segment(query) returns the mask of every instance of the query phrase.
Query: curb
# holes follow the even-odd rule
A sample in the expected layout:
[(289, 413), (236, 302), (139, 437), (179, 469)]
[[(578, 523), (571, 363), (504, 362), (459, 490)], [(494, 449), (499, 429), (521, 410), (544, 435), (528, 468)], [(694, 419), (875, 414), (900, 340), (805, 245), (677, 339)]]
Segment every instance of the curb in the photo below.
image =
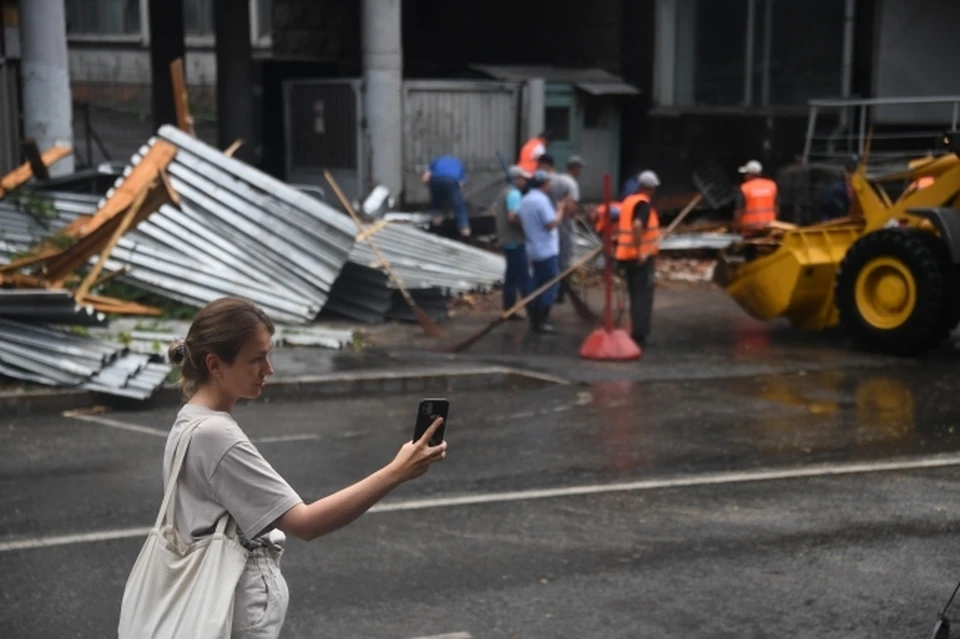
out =
[[(263, 396), (256, 401), (299, 400), (338, 397), (360, 397), (375, 394), (398, 394), (418, 392), (440, 392), (518, 388), (539, 388), (547, 386), (570, 384), (568, 380), (538, 372), (503, 366), (469, 366), (461, 368), (405, 371), (376, 370), (282, 378), (268, 384)], [(0, 416), (48, 415), (105, 404), (120, 410), (138, 410), (179, 405), (184, 402), (178, 387), (169, 385), (158, 390), (149, 400), (140, 402), (74, 390), (47, 390), (0, 394)]]

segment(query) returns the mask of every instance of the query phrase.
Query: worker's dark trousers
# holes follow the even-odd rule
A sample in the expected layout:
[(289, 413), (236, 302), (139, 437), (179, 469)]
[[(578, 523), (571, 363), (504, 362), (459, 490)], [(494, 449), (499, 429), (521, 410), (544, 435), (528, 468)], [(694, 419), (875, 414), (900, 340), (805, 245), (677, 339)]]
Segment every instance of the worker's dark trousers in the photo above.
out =
[(632, 337), (637, 343), (645, 342), (651, 331), (655, 276), (655, 258), (652, 257), (643, 262), (631, 261), (621, 261), (619, 265), (626, 281), (629, 297), (629, 307), (632, 329)]

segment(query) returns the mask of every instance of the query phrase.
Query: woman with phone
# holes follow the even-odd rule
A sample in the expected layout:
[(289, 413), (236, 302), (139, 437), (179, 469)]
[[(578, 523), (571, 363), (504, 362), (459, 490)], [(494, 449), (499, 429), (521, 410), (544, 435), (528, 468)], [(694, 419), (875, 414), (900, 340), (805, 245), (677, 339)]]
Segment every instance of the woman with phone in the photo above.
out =
[[(231, 637), (267, 639), (279, 636), (288, 605), (288, 591), (278, 564), (286, 535), (310, 541), (350, 524), (400, 484), (423, 475), (432, 464), (446, 458), (446, 441), (432, 447), (428, 442), (443, 420), (436, 418), (420, 439), (403, 444), (393, 461), (359, 482), (311, 503), (305, 503), (254, 447), (232, 415), (237, 400), (258, 398), (273, 370), (269, 361), (274, 324), (261, 309), (240, 298), (221, 298), (197, 313), (185, 339), (170, 346), (170, 361), (180, 366), (180, 384), (187, 401), (177, 416), (167, 440), (164, 457), (164, 483), (177, 482), (172, 494), (174, 528), (186, 545), (212, 534), (225, 514), (236, 524), (237, 536), (249, 554), (238, 584), (224, 586), (235, 588)], [(179, 476), (168, 476), (184, 430), (188, 441)], [(201, 636), (184, 627), (183, 636)]]

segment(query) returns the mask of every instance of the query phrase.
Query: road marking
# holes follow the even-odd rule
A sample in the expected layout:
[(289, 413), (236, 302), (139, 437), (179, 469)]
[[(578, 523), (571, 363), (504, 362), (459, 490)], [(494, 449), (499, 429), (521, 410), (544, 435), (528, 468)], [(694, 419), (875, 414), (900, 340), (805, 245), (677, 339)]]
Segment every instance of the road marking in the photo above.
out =
[(424, 636), (415, 637), (411, 639), (472, 639), (472, 635), (468, 632), (462, 631), (452, 633)]
[(151, 528), (130, 528), (69, 535), (45, 537), (0, 543), (0, 552), (5, 552), (74, 544), (113, 540), (145, 536), (150, 532)]
[[(562, 497), (621, 492), (633, 492), (663, 489), (758, 482), (912, 470), (930, 469), (960, 466), (960, 453), (875, 462), (822, 464), (801, 467), (747, 471), (735, 471), (607, 484), (602, 484), (459, 496), (381, 503), (370, 509), (370, 513), (396, 512), (481, 504), (500, 503)], [(150, 528), (133, 528), (0, 542), (0, 553), (35, 548), (144, 536), (149, 532)]]
[(792, 468), (712, 473), (630, 482), (576, 486), (508, 492), (456, 496), (382, 503), (374, 506), (369, 512), (394, 512), (480, 504), (498, 503), (595, 494), (743, 483), (832, 476), (960, 466), (960, 454), (923, 457), (884, 462), (822, 464)]
[[(100, 416), (79, 414), (67, 414), (66, 417), (110, 427), (165, 438), (169, 435), (169, 431), (121, 421)], [(292, 435), (273, 436), (251, 439), (252, 443), (278, 443), (296, 441), (317, 440), (321, 437), (316, 434), (294, 434)]]
[(95, 415), (69, 414), (68, 418), (84, 421), (101, 425), (164, 438), (168, 436), (169, 432), (164, 430), (125, 422)]

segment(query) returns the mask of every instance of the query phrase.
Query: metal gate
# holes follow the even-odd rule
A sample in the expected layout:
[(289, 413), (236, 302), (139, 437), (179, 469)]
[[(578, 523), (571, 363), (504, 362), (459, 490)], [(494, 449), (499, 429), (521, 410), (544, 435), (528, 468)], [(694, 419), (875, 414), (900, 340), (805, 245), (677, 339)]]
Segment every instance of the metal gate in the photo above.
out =
[(516, 160), (518, 135), (519, 85), (495, 81), (411, 80), (404, 82), (404, 164), (403, 171), (405, 201), (423, 204), (429, 200), (429, 195), (420, 178), (432, 159), (441, 154), (453, 154), (464, 162), (468, 175), (468, 183), (465, 191), (468, 201), (479, 206), (487, 206), (503, 184), (504, 174), (495, 154), (499, 151), (509, 164)]
[(363, 113), (361, 81), (356, 79), (320, 80), (300, 80), (288, 80), (283, 84), (286, 157), (286, 178), (288, 182), (319, 185), (327, 189), (322, 171), (328, 168), (350, 198), (361, 198), (366, 188), (366, 153), (362, 129)]

